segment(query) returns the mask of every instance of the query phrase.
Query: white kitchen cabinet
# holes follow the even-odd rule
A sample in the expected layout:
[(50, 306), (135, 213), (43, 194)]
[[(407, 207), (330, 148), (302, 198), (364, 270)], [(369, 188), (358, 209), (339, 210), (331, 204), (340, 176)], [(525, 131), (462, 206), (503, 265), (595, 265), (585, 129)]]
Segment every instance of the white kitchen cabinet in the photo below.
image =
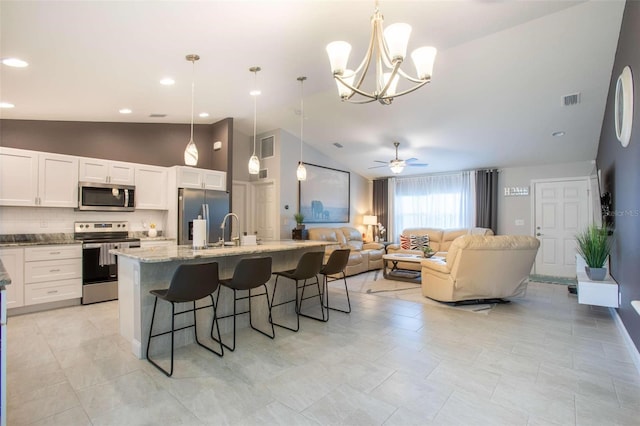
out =
[(134, 185), (135, 181), (134, 165), (130, 163), (90, 158), (81, 158), (79, 169), (79, 180), (83, 182), (105, 183), (109, 183), (127, 185)]
[(77, 207), (78, 197), (78, 162), (77, 157), (9, 148), (0, 148), (0, 205), (17, 206), (70, 207)]
[(6, 291), (5, 293), (7, 309), (8, 309), (24, 306), (24, 250), (23, 248), (0, 248), (0, 258), (5, 268), (11, 279), (11, 284), (6, 286)]
[(168, 173), (167, 169), (163, 167), (143, 165), (135, 165), (135, 181), (136, 191), (135, 193), (136, 209), (144, 209), (167, 210), (167, 193)]
[(176, 166), (177, 180), (177, 188), (184, 188), (206, 189), (226, 191), (226, 172), (213, 170), (193, 168), (194, 167), (180, 166)]
[(57, 245), (30, 247), (24, 248), (24, 305), (31, 305), (82, 297), (82, 246), (78, 244), (71, 245)]

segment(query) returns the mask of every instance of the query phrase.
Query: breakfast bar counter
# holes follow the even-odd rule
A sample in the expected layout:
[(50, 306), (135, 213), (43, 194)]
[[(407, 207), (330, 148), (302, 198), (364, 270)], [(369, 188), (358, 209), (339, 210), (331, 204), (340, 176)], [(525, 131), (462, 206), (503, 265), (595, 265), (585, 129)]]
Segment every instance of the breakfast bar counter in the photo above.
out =
[[(270, 256), (272, 260), (272, 272), (293, 269), (304, 252), (323, 251), (327, 242), (283, 240), (267, 242), (260, 245), (219, 247), (195, 250), (189, 246), (169, 246), (147, 247), (112, 250), (109, 252), (118, 256), (118, 289), (120, 334), (131, 343), (132, 352), (140, 359), (145, 356), (154, 299), (149, 290), (168, 288), (172, 275), (180, 264), (217, 262), (219, 266), (219, 278), (231, 278), (236, 265), (241, 259), (249, 257)], [(268, 312), (265, 298), (261, 297), (252, 302), (252, 314), (254, 325), (267, 327)], [(222, 288), (217, 309), (218, 317), (233, 312), (233, 293), (230, 289)], [(171, 307), (169, 303), (158, 303), (154, 331), (164, 324), (168, 330), (171, 323)], [(199, 336), (209, 335), (212, 317), (212, 309), (199, 309), (197, 314)], [(193, 329), (176, 333), (175, 347), (183, 346), (194, 341)], [(278, 287), (278, 301), (295, 298), (294, 285)], [(161, 338), (153, 346), (153, 353), (168, 352), (170, 347), (170, 338)], [(232, 320), (219, 322), (220, 332), (224, 334), (232, 331)], [(191, 315), (182, 315), (176, 319), (176, 328), (190, 323)], [(238, 328), (249, 326), (248, 315), (238, 316)], [(292, 303), (278, 310), (278, 314), (294, 314)], [(273, 279), (267, 284), (270, 299), (273, 289)], [(200, 300), (197, 306), (205, 306), (211, 299)], [(238, 310), (245, 310), (245, 306), (239, 306)], [(180, 305), (176, 310), (186, 308)]]

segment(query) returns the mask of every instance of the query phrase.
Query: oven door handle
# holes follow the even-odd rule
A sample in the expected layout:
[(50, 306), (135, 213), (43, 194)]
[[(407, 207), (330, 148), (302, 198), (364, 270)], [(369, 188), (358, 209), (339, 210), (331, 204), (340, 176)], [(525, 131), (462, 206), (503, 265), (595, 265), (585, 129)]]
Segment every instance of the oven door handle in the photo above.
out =
[(85, 249), (101, 248), (102, 244), (103, 243), (84, 243), (82, 247)]

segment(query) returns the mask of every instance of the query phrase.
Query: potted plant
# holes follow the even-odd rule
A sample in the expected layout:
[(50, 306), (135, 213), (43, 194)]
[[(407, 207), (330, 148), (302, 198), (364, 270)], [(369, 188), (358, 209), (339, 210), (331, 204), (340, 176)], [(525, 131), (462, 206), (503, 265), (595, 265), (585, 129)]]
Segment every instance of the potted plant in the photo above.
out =
[(424, 254), (425, 257), (428, 258), (432, 257), (435, 253), (431, 247), (427, 245), (421, 247)]
[(297, 224), (296, 229), (304, 229), (305, 227), (305, 225), (301, 222), (303, 222), (305, 217), (302, 213), (298, 212), (294, 214), (294, 218)]
[(597, 225), (591, 225), (584, 231), (576, 235), (577, 251), (586, 262), (585, 271), (590, 280), (597, 281), (604, 280), (607, 273), (607, 269), (605, 263), (610, 253), (611, 245), (608, 229), (596, 226)]

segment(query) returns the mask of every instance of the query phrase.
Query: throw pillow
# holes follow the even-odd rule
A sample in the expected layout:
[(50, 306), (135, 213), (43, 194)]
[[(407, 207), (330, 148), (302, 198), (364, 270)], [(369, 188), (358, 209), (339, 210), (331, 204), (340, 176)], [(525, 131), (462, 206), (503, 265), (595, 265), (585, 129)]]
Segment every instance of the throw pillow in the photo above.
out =
[(410, 237), (403, 234), (401, 234), (400, 237), (400, 243), (401, 249), (408, 250), (410, 249)]
[(427, 235), (418, 236), (414, 235), (410, 235), (410, 249), (413, 250), (421, 250), (422, 252), (423, 247), (428, 246), (429, 244), (429, 236)]

